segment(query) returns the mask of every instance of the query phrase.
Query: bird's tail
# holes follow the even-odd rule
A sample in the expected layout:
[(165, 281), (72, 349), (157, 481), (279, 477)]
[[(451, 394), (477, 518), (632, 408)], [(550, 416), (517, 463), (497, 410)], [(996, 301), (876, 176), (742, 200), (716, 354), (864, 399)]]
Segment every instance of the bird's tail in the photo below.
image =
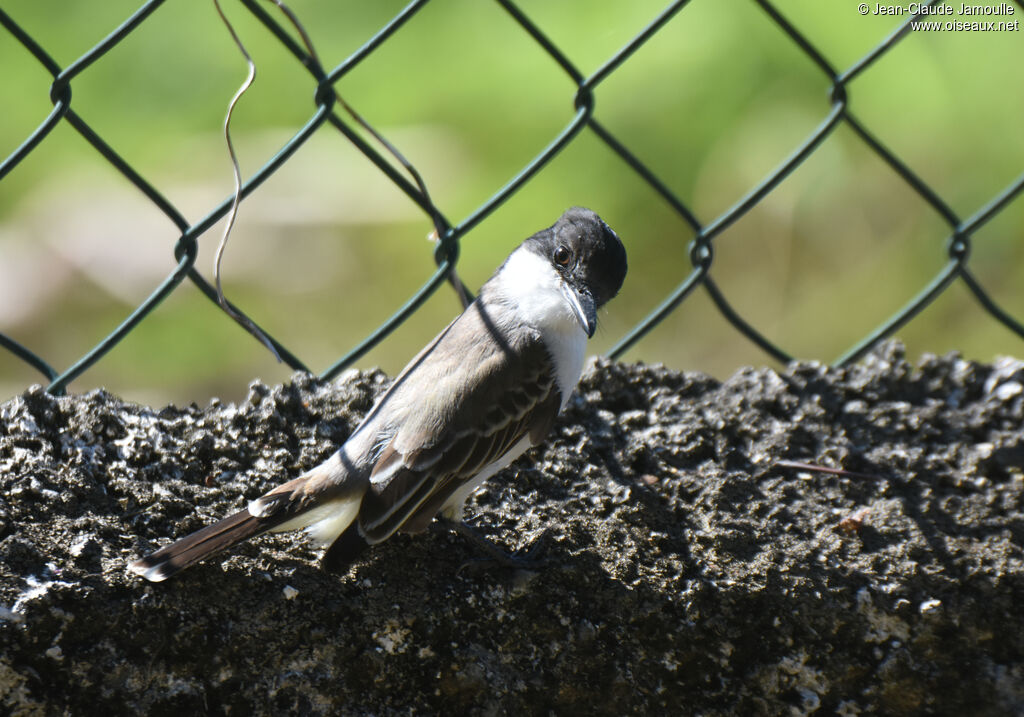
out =
[(262, 533), (302, 529), (321, 544), (330, 544), (348, 528), (358, 513), (365, 487), (360, 480), (345, 480), (348, 473), (338, 452), (328, 460), (305, 474), (274, 489), (249, 504), (248, 508), (201, 529), (129, 565), (129, 570), (152, 582), (160, 582), (203, 559)]
[(152, 582), (160, 582), (201, 560), (213, 554), (233, 546), (269, 529), (265, 521), (251, 515), (248, 510), (243, 510), (195, 532), (155, 552), (132, 563), (129, 567), (131, 571)]

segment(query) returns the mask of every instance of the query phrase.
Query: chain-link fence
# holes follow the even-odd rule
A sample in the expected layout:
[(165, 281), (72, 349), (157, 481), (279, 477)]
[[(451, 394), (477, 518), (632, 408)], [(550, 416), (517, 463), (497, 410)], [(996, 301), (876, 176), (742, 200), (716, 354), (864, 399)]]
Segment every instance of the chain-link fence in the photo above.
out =
[[(852, 362), (907, 323), (959, 280), (994, 320), (1024, 338), (1024, 326), (993, 299), (970, 268), (973, 235), (1024, 192), (1024, 173), (966, 218), (856, 117), (847, 90), (849, 83), (863, 75), (915, 31), (916, 21), (947, 21), (934, 13), (939, 0), (909, 6), (919, 11), (849, 68), (835, 69), (816, 46), (814, 38), (802, 33), (771, 1), (754, 0), (762, 11), (822, 73), (830, 104), (826, 117), (773, 172), (719, 216), (703, 222), (677, 192), (630, 148), (628, 140), (602, 122), (594, 101), (604, 82), (626, 64), (638, 49), (670, 24), (684, 21), (689, 2), (680, 0), (669, 5), (636, 36), (587, 76), (522, 7), (511, 0), (496, 0), (523, 33), (556, 63), (573, 84), (575, 115), (518, 173), (472, 213), (454, 222), (431, 197), (411, 165), (402, 166), (381, 136), (350, 109), (335, 90), (340, 80), (412, 24), (428, 0), (414, 0), (346, 59), (333, 67), (322, 66), (301, 26), (281, 4), (262, 0), (240, 0), (242, 4), (309, 74), (317, 105), (305, 125), (256, 172), (241, 183), (240, 197), (246, 198), (318, 132), (340, 132), (429, 218), (437, 231), (436, 270), (383, 324), (320, 373), (329, 378), (361, 357), (417, 311), (446, 280), (460, 288), (455, 272), (462, 239), (504, 202), (530, 182), (565, 148), (588, 132), (616, 155), (693, 230), (688, 254), (693, 269), (647, 316), (618, 340), (609, 355), (621, 357), (700, 287), (734, 328), (775, 359), (786, 363), (793, 356), (737, 311), (713, 276), (716, 238), (763, 201), (840, 127), (848, 128), (939, 216), (945, 226), (945, 265), (913, 299), (844, 353), (835, 363)], [(234, 197), (225, 198), (194, 224), (75, 110), (72, 91), (77, 79), (90, 72), (97, 62), (145, 23), (160, 22), (153, 14), (164, 0), (151, 0), (94, 47), (67, 66), (61, 66), (37, 40), (19, 26), (17, 18), (0, 8), (0, 20), (9, 41), (19, 42), (52, 77), (49, 94), (54, 109), (0, 165), (0, 184), (63, 123), (70, 126), (174, 224), (180, 236), (172, 249), (177, 265), (116, 329), (67, 368), (59, 369), (12, 336), (0, 333), (0, 345), (47, 377), (50, 391), (59, 392), (103, 358), (187, 280), (217, 303), (217, 291), (196, 269), (199, 239), (230, 212)], [(260, 330), (283, 361), (295, 369), (308, 369), (298, 354), (274, 338), (272, 329)], [(1016, 23), (1024, 4), (1018, 0), (999, 16), (987, 15), (969, 21)], [(244, 308), (232, 305), (231, 312), (244, 313)], [(1017, 68), (1003, 68), (1012, 77)]]

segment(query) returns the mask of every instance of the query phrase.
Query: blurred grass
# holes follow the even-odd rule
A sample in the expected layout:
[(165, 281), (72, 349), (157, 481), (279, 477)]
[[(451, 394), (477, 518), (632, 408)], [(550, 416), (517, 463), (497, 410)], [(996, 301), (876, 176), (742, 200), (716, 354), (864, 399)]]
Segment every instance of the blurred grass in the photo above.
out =
[[(944, 264), (946, 228), (933, 211), (848, 129), (841, 126), (788, 180), (716, 240), (713, 275), (740, 314), (784, 348), (801, 357), (832, 360), (912, 298)], [(828, 83), (816, 66), (749, 0), (693, 2), (597, 89), (596, 116), (708, 224), (772, 171), (828, 114)], [(325, 127), (244, 204), (223, 264), (227, 294), (316, 371), (324, 369), (389, 316), (433, 271), (430, 221), (339, 134)], [(411, 160), (452, 222), (464, 219), (537, 154), (572, 118), (573, 83), (495, 2), (436, 0), (337, 84), (338, 91)], [(173, 269), (174, 226), (63, 123), (0, 184), (0, 328), (63, 370), (110, 332)], [(194, 222), (232, 190), (230, 166), (219, 128), (228, 102), (246, 71), (211, 3), (168, 3), (72, 83), (74, 110)], [(852, 113), (966, 218), (1024, 172), (1024, 148), (1019, 129), (1024, 93), (1009, 90), (1010, 70), (1024, 63), (1022, 33), (935, 33), (910, 36), (849, 86)], [(458, 272), (474, 290), (517, 243), (574, 203), (594, 208), (621, 234), (630, 252), (630, 273), (620, 297), (605, 311), (593, 351), (605, 351), (687, 276), (689, 228), (610, 150), (586, 129), (568, 148), (464, 240)], [(249, 380), (281, 381), (290, 373), (186, 282), (121, 344), (70, 386), (74, 391), (102, 385), (123, 396), (153, 403), (241, 397)], [(258, 65), (257, 81), (236, 109), (233, 130), (244, 174), (251, 174), (311, 116), (314, 87), (307, 74), (240, 4), (225, 1), (226, 9)], [(663, 9), (663, 2), (522, 0), (520, 7), (586, 75), (595, 70)], [(726, 323), (700, 289), (625, 357), (725, 376), (737, 367), (769, 360)], [(969, 293), (957, 285), (899, 333), (912, 353), (958, 349), (975, 359), (1022, 352), (1022, 341), (988, 317)], [(3, 9), (66, 67), (135, 10), (136, 3), (69, 4), (46, 0), (4, 0)], [(899, 18), (858, 15), (855, 4), (781, 0), (774, 4), (841, 72), (897, 27)], [(1019, 319), (1024, 312), (1024, 202), (1019, 198), (976, 236), (970, 267), (997, 301)], [(48, 74), (5, 32), (0, 47), (0, 156), (12, 152), (50, 112)], [(289, 3), (308, 29), (325, 64), (337, 65), (402, 8), (402, 2), (294, 2)], [(460, 309), (444, 286), (414, 318), (358, 363), (395, 372)], [(42, 377), (0, 351), (0, 397), (12, 395)], [(199, 269), (209, 278), (220, 226), (202, 236)]]

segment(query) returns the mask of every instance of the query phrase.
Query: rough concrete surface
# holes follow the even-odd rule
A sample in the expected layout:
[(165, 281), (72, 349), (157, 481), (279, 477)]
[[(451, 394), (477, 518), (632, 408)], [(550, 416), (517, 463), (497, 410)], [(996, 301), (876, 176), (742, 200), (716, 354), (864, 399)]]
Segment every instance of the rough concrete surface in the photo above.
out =
[[(478, 568), (472, 546), (445, 530), (395, 538), (373, 549), (343, 577), (318, 571), (318, 550), (295, 535), (264, 536), (156, 586), (125, 574), (127, 561), (232, 511), (273, 485), (319, 462), (341, 443), (387, 382), (382, 373), (352, 373), (332, 385), (301, 374), (281, 388), (254, 384), (241, 405), (153, 409), (124, 402), (102, 391), (56, 399), (36, 388), (0, 406), (0, 712), (15, 714), (461, 714), (1024, 714), (1024, 363), (1007, 359), (986, 366), (951, 356), (907, 364), (898, 344), (888, 344), (862, 364), (839, 370), (798, 363), (785, 372), (745, 369), (725, 382), (660, 367), (596, 362), (545, 445), (490, 481), (469, 507), (511, 549), (526, 546), (547, 527), (546, 567), (534, 572)], [(790, 467), (779, 461), (811, 463), (856, 473), (830, 474)]]

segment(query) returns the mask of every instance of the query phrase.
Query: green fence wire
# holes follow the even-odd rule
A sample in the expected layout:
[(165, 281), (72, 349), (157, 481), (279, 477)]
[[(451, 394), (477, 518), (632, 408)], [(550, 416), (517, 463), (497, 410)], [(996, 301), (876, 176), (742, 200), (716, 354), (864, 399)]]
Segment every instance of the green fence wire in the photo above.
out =
[[(321, 373), (330, 379), (370, 350), (416, 311), (447, 279), (460, 291), (455, 273), (461, 238), (522, 187), (584, 130), (596, 135), (688, 224), (694, 234), (689, 251), (692, 271), (650, 314), (621, 338), (609, 353), (619, 358), (679, 306), (698, 286), (704, 289), (723, 316), (747, 338), (777, 360), (788, 363), (793, 357), (750, 324), (732, 307), (712, 277), (715, 238), (762, 201), (823, 143), (839, 125), (846, 125), (942, 218), (949, 229), (945, 249), (949, 261), (918, 295), (837, 359), (836, 365), (851, 363), (903, 326), (959, 278), (992, 317), (1023, 338), (1024, 326), (995, 302), (968, 268), (973, 234), (1024, 192), (1024, 173), (970, 217), (963, 218), (853, 115), (846, 89), (850, 82), (873, 66), (911, 32), (911, 25), (941, 0), (931, 0), (860, 60), (842, 72), (834, 68), (770, 1), (753, 0), (820, 70), (830, 87), (828, 116), (771, 174), (723, 214), (704, 224), (670, 188), (595, 117), (595, 94), (602, 82), (619, 69), (644, 43), (678, 17), (690, 0), (674, 1), (591, 75), (584, 75), (532, 19), (512, 0), (495, 0), (557, 64), (574, 84), (574, 117), (525, 167), (471, 214), (453, 225), (413, 175), (412, 181), (356, 129), (373, 129), (339, 109), (335, 84), (409, 22), (430, 0), (414, 0), (341, 64), (326, 70), (293, 35), (294, 26), (275, 20), (274, 7), (263, 0), (239, 0), (309, 72), (317, 87), (315, 111), (303, 127), (241, 187), (242, 198), (250, 194), (317, 132), (335, 130), (346, 137), (431, 219), (438, 231), (435, 273), (389, 319)], [(173, 249), (177, 266), (114, 331), (62, 372), (25, 346), (0, 332), (0, 345), (45, 375), (51, 392), (59, 393), (118, 344), (187, 278), (216, 304), (217, 292), (195, 269), (199, 238), (230, 211), (234, 197), (227, 197), (198, 222), (191, 225), (171, 202), (115, 151), (72, 107), (72, 82), (148, 19), (165, 0), (150, 0), (78, 60), (63, 68), (0, 7), (0, 23), (10, 36), (26, 48), (53, 78), (49, 93), (54, 110), (0, 165), (0, 183), (63, 121), (69, 124), (176, 225), (181, 233)], [(294, 369), (309, 370), (297, 356), (260, 327), (282, 360)], [(1014, 4), (1024, 12), (1024, 2), (1016, 0)], [(231, 310), (242, 315), (242, 309), (231, 304)]]

